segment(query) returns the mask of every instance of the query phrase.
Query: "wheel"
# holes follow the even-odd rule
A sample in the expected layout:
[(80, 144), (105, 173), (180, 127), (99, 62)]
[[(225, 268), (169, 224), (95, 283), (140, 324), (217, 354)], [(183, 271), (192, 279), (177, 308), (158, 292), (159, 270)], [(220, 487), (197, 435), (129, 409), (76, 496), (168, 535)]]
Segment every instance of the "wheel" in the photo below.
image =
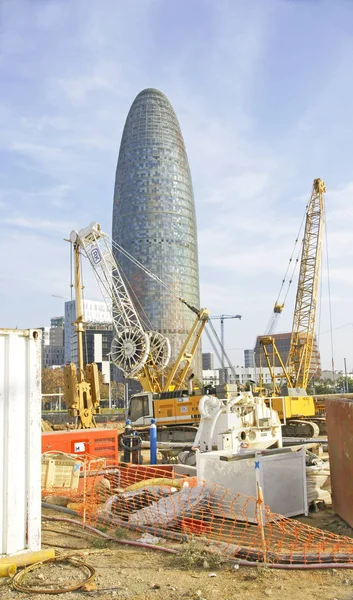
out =
[(150, 352), (148, 361), (148, 365), (154, 367), (158, 370), (164, 369), (168, 364), (170, 359), (171, 353), (171, 349), (169, 339), (160, 333), (156, 331), (148, 331), (147, 334), (149, 338), (150, 344)]
[(112, 361), (117, 367), (123, 371), (125, 377), (132, 377), (138, 373), (143, 367), (147, 359), (150, 348), (150, 343), (148, 335), (141, 330), (127, 328), (114, 337), (111, 348), (111, 353)]

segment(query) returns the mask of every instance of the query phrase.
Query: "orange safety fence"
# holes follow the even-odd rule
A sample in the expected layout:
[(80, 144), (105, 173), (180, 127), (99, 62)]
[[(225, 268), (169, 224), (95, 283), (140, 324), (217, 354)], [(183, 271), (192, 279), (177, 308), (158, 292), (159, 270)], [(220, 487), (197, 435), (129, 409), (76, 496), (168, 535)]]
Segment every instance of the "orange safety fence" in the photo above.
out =
[(260, 493), (257, 499), (234, 493), (220, 486), (177, 474), (173, 465), (135, 465), (101, 459), (91, 459), (87, 456), (81, 461), (79, 482), (75, 489), (64, 487), (47, 487), (42, 490), (43, 498), (54, 495), (63, 495), (69, 498), (68, 507), (74, 509), (83, 519), (85, 523), (109, 530), (114, 537), (114, 531), (122, 527), (138, 532), (147, 532), (161, 538), (178, 542), (186, 540), (191, 536), (198, 536), (209, 541), (212, 546), (233, 557), (253, 561), (280, 564), (353, 563), (353, 539), (341, 536), (306, 525), (293, 518), (287, 518), (272, 512), (262, 501)]

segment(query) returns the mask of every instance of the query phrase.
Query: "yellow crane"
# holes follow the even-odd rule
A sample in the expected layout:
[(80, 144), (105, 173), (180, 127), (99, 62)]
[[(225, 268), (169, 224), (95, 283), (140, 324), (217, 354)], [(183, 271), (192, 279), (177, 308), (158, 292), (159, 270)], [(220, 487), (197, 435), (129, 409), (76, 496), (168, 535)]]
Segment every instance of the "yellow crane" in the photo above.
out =
[(294, 378), (295, 386), (306, 390), (309, 380), (310, 365), (313, 351), (318, 295), (321, 260), (321, 252), (323, 232), (324, 212), (324, 194), (326, 190), (324, 182), (320, 179), (315, 179), (311, 196), (307, 211), (302, 253), (293, 322), (290, 349), (287, 364), (287, 369)]
[[(309, 381), (310, 367), (314, 343), (314, 335), (318, 298), (324, 215), (324, 194), (326, 190), (324, 182), (319, 178), (314, 180), (311, 197), (307, 207), (299, 275), (292, 330), (290, 348), (285, 366), (276, 346), (274, 337), (267, 335), (259, 339), (271, 377), (273, 384), (272, 406), (278, 412), (281, 418), (288, 420), (288, 435), (307, 435), (311, 437), (320, 434), (319, 424), (323, 424), (324, 419), (315, 417), (315, 405), (313, 397), (307, 395), (306, 389)], [(275, 365), (280, 365), (282, 372), (279, 383), (275, 382), (278, 377), (275, 372)], [(288, 395), (280, 397), (283, 380), (285, 380)], [(302, 420), (308, 417), (312, 417), (308, 421)]]
[[(209, 318), (209, 311), (204, 308), (199, 309), (192, 306), (182, 298), (178, 299), (196, 314), (195, 320), (175, 360), (170, 366), (170, 344), (168, 339), (157, 331), (151, 331), (144, 325), (133, 303), (111, 248), (112, 242), (101, 229), (98, 223), (93, 222), (89, 226), (78, 231), (71, 232), (70, 239), (75, 249), (77, 314), (76, 322), (78, 339), (79, 368), (77, 374), (75, 364), (65, 367), (66, 378), (65, 397), (72, 413), (80, 417), (83, 427), (95, 427), (94, 413), (99, 412), (98, 396), (94, 395), (96, 380), (93, 376), (96, 371), (96, 365), (87, 366), (86, 373), (83, 369), (82, 337), (83, 321), (80, 297), (81, 287), (79, 253), (87, 258), (92, 267), (104, 299), (111, 313), (113, 327), (115, 334), (111, 348), (111, 360), (123, 373), (125, 377), (139, 381), (143, 391), (132, 396), (129, 403), (129, 417), (134, 425), (149, 426), (153, 416), (156, 420), (158, 426), (169, 426), (167, 440), (171, 437), (173, 425), (182, 433), (183, 429), (191, 441), (196, 433), (193, 424), (199, 420), (198, 403), (203, 390), (193, 390), (191, 367), (202, 333)], [(158, 282), (158, 278), (138, 262), (138, 266)], [(136, 260), (129, 256), (137, 265)]]

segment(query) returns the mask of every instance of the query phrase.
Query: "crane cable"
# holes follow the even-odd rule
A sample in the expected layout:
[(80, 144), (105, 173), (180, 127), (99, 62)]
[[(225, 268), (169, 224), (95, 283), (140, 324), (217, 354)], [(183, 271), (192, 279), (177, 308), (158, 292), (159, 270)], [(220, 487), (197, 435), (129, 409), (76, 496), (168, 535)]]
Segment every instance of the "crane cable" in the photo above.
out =
[[(181, 301), (185, 304), (190, 307), (180, 296), (173, 291), (171, 287), (166, 284), (162, 279), (153, 273), (148, 269), (121, 246), (111, 238), (107, 236), (112, 245), (112, 248), (114, 248), (120, 252), (134, 264), (155, 281), (157, 282), (167, 291), (174, 297)], [(234, 367), (232, 367), (230, 360), (225, 350), (222, 346), (221, 342), (213, 326), (209, 320), (209, 324), (214, 335), (220, 347), (223, 351), (226, 359), (235, 379), (235, 374)], [(149, 323), (149, 320), (136, 295), (132, 288), (131, 284), (129, 284), (129, 287), (133, 292), (134, 297), (137, 299), (139, 305), (142, 309)], [(126, 277), (122, 268), (121, 267), (121, 263), (117, 261), (117, 258), (115, 257), (118, 266), (124, 276), (124, 280), (126, 281)], [(86, 345), (86, 351), (87, 349), (87, 343)], [(194, 309), (196, 313), (196, 309)], [(83, 278), (82, 283), (83, 285)]]
[[(122, 247), (118, 243), (111, 239), (112, 246), (123, 254), (127, 258), (137, 266), (144, 272), (154, 280), (156, 281), (173, 296), (180, 300), (181, 300), (180, 296), (174, 292), (171, 288), (156, 275), (150, 271)], [(221, 342), (210, 320), (208, 323), (221, 349), (222, 349), (227, 362), (228, 362), (228, 366), (231, 370), (235, 380), (236, 377), (234, 367), (232, 367), (231, 362), (225, 350), (222, 346)]]
[(180, 296), (174, 292), (170, 286), (169, 286), (162, 280), (148, 269), (128, 252), (121, 246), (116, 242), (113, 239), (109, 238), (111, 242), (113, 247), (120, 252), (127, 258), (137, 266), (151, 278), (156, 281), (172, 295), (180, 300)]
[(134, 290), (131, 284), (126, 276), (123, 268), (121, 264), (115, 256), (115, 260), (119, 270), (120, 270), (123, 280), (129, 292), (134, 298), (139, 308), (139, 317), (142, 323), (146, 329), (153, 329), (151, 322), (148, 316)]
[[(178, 300), (182, 300), (179, 295), (174, 292), (170, 286), (169, 286), (162, 280), (148, 269), (121, 246), (116, 242), (113, 239), (109, 238), (114, 248), (119, 251), (134, 264), (150, 277), (157, 282), (173, 296), (177, 298)], [(215, 329), (210, 320), (208, 323), (221, 349), (222, 349), (227, 362), (228, 362), (228, 366), (231, 370), (235, 380), (236, 377), (234, 367), (232, 367), (231, 362), (225, 350), (222, 346), (221, 342)], [(184, 304), (189, 305), (183, 301)]]
[[(284, 276), (282, 280), (275, 304), (279, 304), (281, 294), (283, 290), (293, 259), (300, 237), (306, 217), (309, 204), (309, 201), (306, 205), (306, 207), (300, 226), (288, 263)], [(296, 259), (295, 259), (293, 268), (290, 277), (285, 295), (283, 301), (284, 305), (288, 296), (289, 290), (293, 280), (294, 274), (298, 264), (301, 250), (301, 246), (300, 245), (298, 252)]]

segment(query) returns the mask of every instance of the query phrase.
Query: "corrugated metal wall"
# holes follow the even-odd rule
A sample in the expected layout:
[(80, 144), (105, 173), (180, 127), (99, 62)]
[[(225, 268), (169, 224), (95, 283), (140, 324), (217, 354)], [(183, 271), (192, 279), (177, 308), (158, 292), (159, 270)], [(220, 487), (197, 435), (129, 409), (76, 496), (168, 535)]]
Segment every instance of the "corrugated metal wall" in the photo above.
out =
[(0, 554), (10, 554), (27, 549), (32, 551), (40, 549), (41, 509), (41, 340), (41, 332), (36, 330), (18, 330), (0, 329)]
[(333, 505), (334, 511), (351, 526), (353, 527), (353, 401), (346, 399), (331, 399), (325, 401), (329, 450), (332, 489)]

